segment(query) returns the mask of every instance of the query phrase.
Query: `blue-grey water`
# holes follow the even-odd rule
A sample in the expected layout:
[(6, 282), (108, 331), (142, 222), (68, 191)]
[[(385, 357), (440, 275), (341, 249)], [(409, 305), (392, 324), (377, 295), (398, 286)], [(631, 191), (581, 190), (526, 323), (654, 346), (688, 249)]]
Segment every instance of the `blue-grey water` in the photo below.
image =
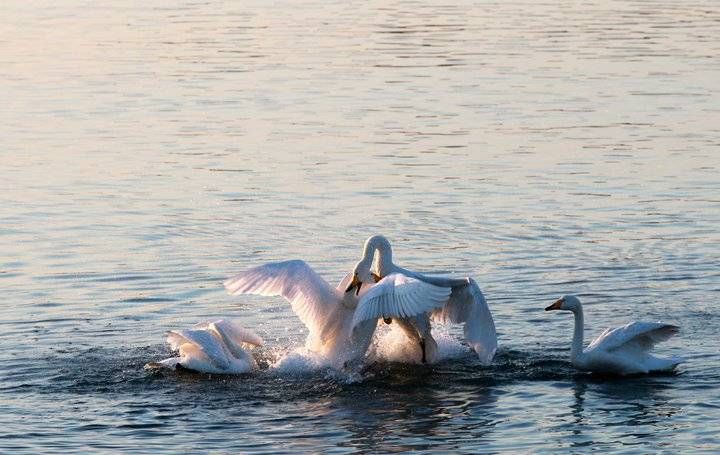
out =
[[(683, 453), (720, 451), (720, 317), (720, 6), (717, 2), (669, 1), (352, 2), (34, 1), (7, 0), (0, 3), (0, 289), (0, 451), (9, 453), (166, 452), (484, 452), (572, 452)], [(366, 236), (382, 232), (394, 242), (396, 261), (408, 268), (472, 274), (482, 286), (495, 317), (501, 347), (493, 365), (483, 368), (461, 344), (459, 328), (438, 328), (455, 354), (432, 366), (377, 362), (357, 379), (306, 365), (274, 369), (273, 362), (303, 343), (305, 329), (282, 298), (228, 297), (220, 282), (233, 273), (269, 261), (302, 257), (334, 284), (352, 268)], [(568, 361), (572, 317), (542, 309), (565, 292), (579, 294), (585, 303), (587, 336), (632, 320), (660, 320), (681, 325), (681, 335), (657, 347), (660, 355), (683, 355), (688, 361), (673, 375), (615, 379), (575, 373)], [(257, 374), (235, 377), (144, 370), (145, 363), (169, 356), (165, 332), (216, 317), (236, 318), (266, 338)]]

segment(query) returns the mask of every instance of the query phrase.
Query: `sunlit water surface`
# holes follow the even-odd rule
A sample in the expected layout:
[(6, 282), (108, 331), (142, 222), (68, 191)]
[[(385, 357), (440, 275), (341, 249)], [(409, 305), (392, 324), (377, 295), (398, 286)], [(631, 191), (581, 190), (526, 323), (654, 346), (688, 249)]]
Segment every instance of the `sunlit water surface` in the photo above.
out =
[[(0, 3), (0, 83), (4, 100), (0, 115), (0, 343), (0, 450), (15, 453), (112, 451), (163, 452), (391, 452), (400, 450), (482, 452), (574, 451), (679, 452), (719, 450), (720, 165), (720, 8), (716, 2), (668, 1), (529, 2), (274, 2), (9, 1)], [(268, 261), (302, 257), (334, 284), (351, 268), (367, 235), (384, 232), (394, 243), (396, 260), (409, 268), (473, 274), (484, 289), (499, 329), (500, 351), (493, 366), (481, 367), (460, 341), (458, 328), (437, 328), (446, 357), (434, 366), (377, 362), (358, 375), (341, 374), (292, 358), (279, 367), (276, 362), (303, 344), (304, 328), (282, 299), (226, 296), (220, 282), (232, 273)], [(570, 315), (541, 311), (559, 295), (572, 292), (584, 298), (588, 336), (634, 319), (667, 321), (683, 327), (680, 336), (658, 347), (661, 354), (687, 357), (678, 375), (616, 379), (576, 374), (567, 361), (572, 322)], [(268, 341), (257, 354), (263, 370), (250, 376), (224, 377), (143, 370), (144, 363), (168, 356), (164, 332), (213, 317), (236, 317)]]

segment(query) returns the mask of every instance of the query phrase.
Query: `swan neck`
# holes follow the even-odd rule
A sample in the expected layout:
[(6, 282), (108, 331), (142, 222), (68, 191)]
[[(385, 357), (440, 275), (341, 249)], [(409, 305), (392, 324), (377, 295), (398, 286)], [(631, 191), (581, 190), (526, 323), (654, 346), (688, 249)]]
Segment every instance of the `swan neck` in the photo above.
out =
[(372, 268), (375, 272), (383, 278), (392, 272), (393, 265), (392, 260), (392, 249), (388, 240), (381, 236), (375, 236), (367, 241), (363, 254), (364, 258), (374, 258), (373, 261)]
[(571, 349), (571, 360), (575, 361), (579, 359), (583, 352), (584, 324), (583, 311), (581, 307), (574, 311), (573, 310), (575, 320), (574, 327), (574, 332), (572, 344)]

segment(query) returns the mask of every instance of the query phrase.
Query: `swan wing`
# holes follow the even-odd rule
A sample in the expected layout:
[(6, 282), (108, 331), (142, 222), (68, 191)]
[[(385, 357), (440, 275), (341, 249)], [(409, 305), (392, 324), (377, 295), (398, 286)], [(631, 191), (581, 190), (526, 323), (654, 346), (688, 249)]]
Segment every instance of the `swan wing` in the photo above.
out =
[[(225, 370), (229, 368), (230, 364), (227, 353), (221, 341), (214, 335), (210, 331), (202, 329), (192, 329), (186, 330), (172, 331), (168, 332), (167, 341), (173, 350), (178, 350), (182, 356), (186, 356), (194, 358), (204, 355), (213, 365), (221, 370)], [(200, 358), (195, 360), (201, 361)]]
[(638, 350), (642, 352), (646, 352), (652, 349), (655, 344), (667, 340), (679, 332), (679, 327), (674, 325), (658, 322), (632, 322), (624, 326), (606, 330), (588, 346), (588, 350), (618, 351), (625, 350)]
[(466, 277), (464, 278), (456, 278), (439, 275), (425, 274), (409, 272), (413, 276), (419, 279), (435, 286), (453, 288), (455, 287), (467, 285), (470, 279)]
[(250, 294), (269, 296), (281, 296), (290, 302), (293, 309), (300, 319), (312, 333), (321, 333), (327, 321), (327, 316), (340, 303), (342, 296), (338, 290), (334, 289), (307, 264), (300, 259), (266, 264), (243, 272), (225, 281), (224, 285), (231, 295)]
[(464, 330), (465, 339), (475, 351), (483, 364), (490, 364), (497, 350), (497, 336), (494, 321), (488, 305), (480, 288), (472, 278), (466, 278), (463, 283), (452, 286), (452, 291), (447, 302), (444, 306), (433, 311), (431, 316), (434, 322), (448, 323), (465, 323)]
[(209, 328), (219, 334), (226, 345), (236, 357), (240, 357), (239, 353), (242, 353), (244, 347), (262, 346), (263, 342), (262, 338), (252, 331), (241, 326), (235, 321), (221, 319), (215, 321), (210, 324)]
[(245, 328), (240, 325), (239, 321), (222, 319), (203, 322), (193, 325), (193, 329), (215, 330), (224, 340), (229, 339), (238, 344), (238, 345), (247, 344), (253, 346), (262, 346), (264, 343), (261, 337), (251, 330)]
[(428, 312), (445, 304), (451, 291), (449, 287), (440, 287), (415, 278), (398, 273), (387, 276), (373, 286), (361, 297), (354, 314), (352, 324), (353, 329), (364, 321), (382, 318), (405, 318)]

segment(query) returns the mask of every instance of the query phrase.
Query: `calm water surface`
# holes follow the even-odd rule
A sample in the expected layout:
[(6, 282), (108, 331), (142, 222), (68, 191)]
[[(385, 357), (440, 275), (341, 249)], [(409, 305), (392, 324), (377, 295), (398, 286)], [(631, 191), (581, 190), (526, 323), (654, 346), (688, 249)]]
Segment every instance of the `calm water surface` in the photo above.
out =
[[(720, 272), (720, 5), (716, 2), (669, 1), (509, 2), (152, 2), (10, 1), (0, 3), (0, 88), (4, 98), (0, 114), (0, 343), (0, 450), (14, 453), (159, 452), (390, 452), (402, 450), (480, 452), (717, 452), (720, 448), (720, 357), (718, 353)], [(268, 261), (302, 257), (333, 283), (339, 280), (358, 258), (365, 237), (381, 232), (395, 242), (397, 261), (410, 268), (473, 274), (485, 291), (499, 330), (500, 353), (492, 367), (482, 368), (458, 341), (459, 330), (440, 328), (446, 359), (430, 367), (380, 362), (354, 378), (296, 361), (280, 368), (271, 365), (303, 342), (304, 328), (281, 298), (227, 297), (220, 282), (232, 273)], [(661, 354), (687, 357), (678, 375), (615, 379), (576, 374), (567, 362), (572, 318), (541, 311), (556, 298), (571, 291), (584, 298), (588, 336), (632, 319), (661, 320), (681, 325), (682, 335), (659, 347)], [(264, 336), (268, 344), (258, 354), (263, 371), (243, 378), (144, 371), (143, 364), (168, 356), (164, 333), (213, 317), (235, 317)]]

